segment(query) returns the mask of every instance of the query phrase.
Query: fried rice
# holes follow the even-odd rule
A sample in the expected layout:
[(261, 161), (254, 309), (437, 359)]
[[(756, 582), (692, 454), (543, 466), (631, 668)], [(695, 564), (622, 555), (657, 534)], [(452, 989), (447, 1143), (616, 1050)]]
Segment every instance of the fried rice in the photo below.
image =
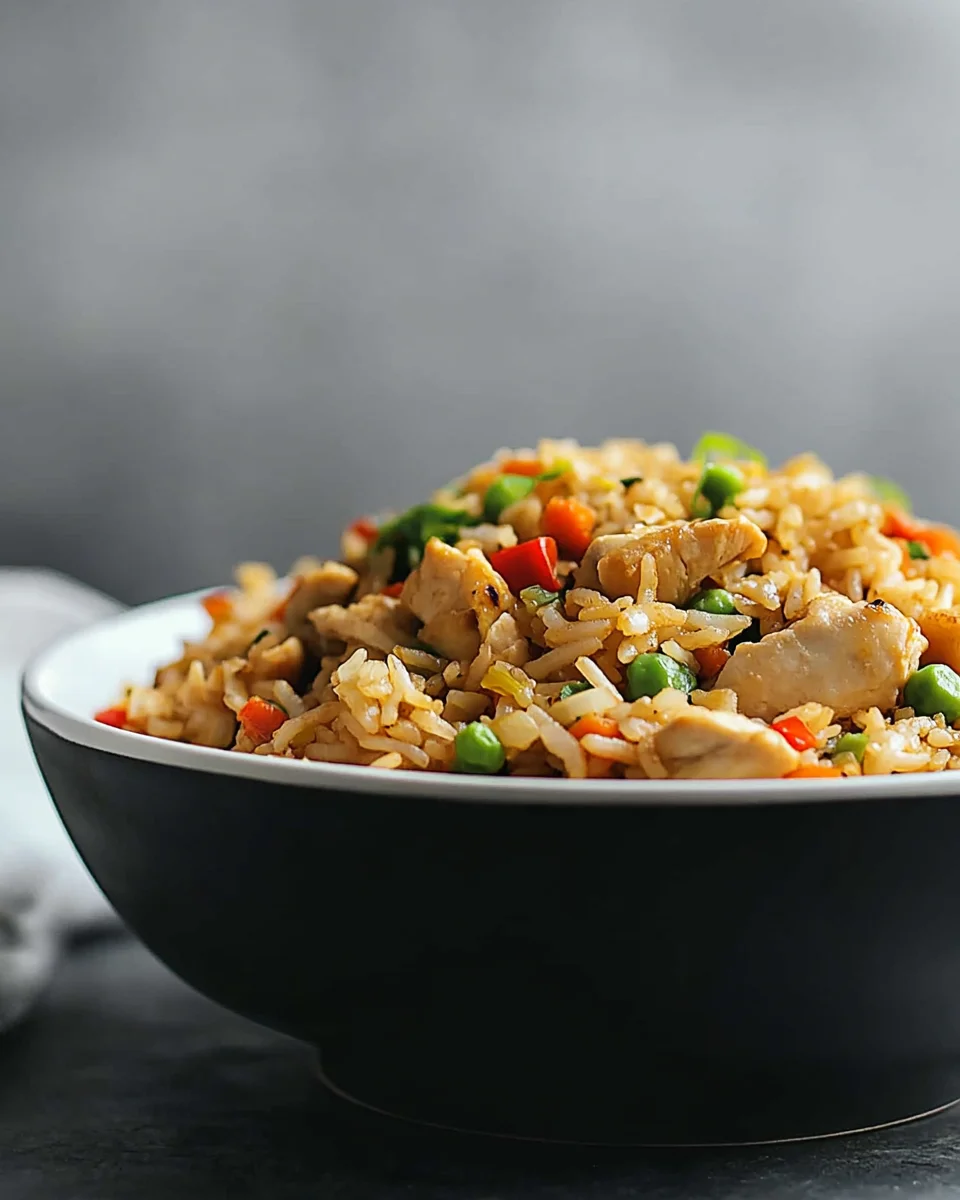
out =
[(960, 537), (950, 529), (915, 519), (900, 490), (862, 473), (838, 478), (814, 455), (798, 456), (773, 470), (753, 448), (721, 435), (706, 435), (688, 460), (672, 446), (617, 440), (589, 449), (570, 441), (543, 440), (534, 450), (504, 450), (401, 516), (361, 518), (343, 534), (340, 561), (302, 559), (282, 581), (264, 564), (239, 567), (236, 587), (203, 598), (213, 626), (204, 641), (185, 644), (181, 658), (158, 669), (152, 686), (132, 685), (97, 719), (132, 732), (246, 753), (389, 769), (622, 779), (852, 776), (960, 768), (960, 606)]

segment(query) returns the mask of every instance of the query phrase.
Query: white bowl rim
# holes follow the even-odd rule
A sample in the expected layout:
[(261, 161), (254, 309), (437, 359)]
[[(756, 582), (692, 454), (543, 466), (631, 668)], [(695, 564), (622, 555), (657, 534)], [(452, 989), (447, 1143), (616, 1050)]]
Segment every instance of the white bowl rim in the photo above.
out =
[[(214, 775), (302, 788), (434, 799), (439, 801), (521, 803), (548, 806), (739, 806), (903, 798), (960, 794), (960, 780), (951, 771), (845, 779), (803, 780), (576, 780), (552, 778), (491, 777), (392, 770), (234, 753), (126, 732), (94, 721), (94, 703), (87, 710), (58, 697), (57, 684), (95, 639), (126, 636), (158, 626), (188, 634), (206, 589), (129, 609), (62, 636), (37, 653), (26, 666), (22, 682), (23, 710), (39, 725), (72, 744), (132, 760)], [(103, 679), (104, 703), (119, 691), (121, 679)], [(155, 667), (157, 663), (131, 663), (133, 671)]]

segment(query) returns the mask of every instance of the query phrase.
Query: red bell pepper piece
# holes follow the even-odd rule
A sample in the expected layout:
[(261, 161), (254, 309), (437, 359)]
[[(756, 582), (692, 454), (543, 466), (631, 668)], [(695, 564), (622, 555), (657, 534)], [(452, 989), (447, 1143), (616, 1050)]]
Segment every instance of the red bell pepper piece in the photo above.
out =
[(795, 749), (801, 752), (815, 747), (817, 743), (815, 737), (804, 723), (795, 716), (791, 716), (775, 722), (770, 726), (776, 731)]
[(125, 727), (127, 720), (127, 714), (125, 706), (113, 706), (104, 709), (96, 713), (94, 719), (98, 722), (113, 727), (121, 729)]
[(368, 542), (373, 542), (378, 537), (379, 531), (377, 526), (373, 521), (366, 517), (362, 517), (354, 521), (349, 527), (349, 531), (355, 533)]
[(558, 591), (562, 585), (555, 575), (558, 553), (556, 541), (552, 537), (542, 536), (498, 551), (490, 556), (491, 565), (504, 579), (516, 595), (525, 587), (537, 585), (549, 591)]
[(399, 598), (404, 586), (403, 580), (388, 585), (382, 589), (381, 594), (394, 598)]

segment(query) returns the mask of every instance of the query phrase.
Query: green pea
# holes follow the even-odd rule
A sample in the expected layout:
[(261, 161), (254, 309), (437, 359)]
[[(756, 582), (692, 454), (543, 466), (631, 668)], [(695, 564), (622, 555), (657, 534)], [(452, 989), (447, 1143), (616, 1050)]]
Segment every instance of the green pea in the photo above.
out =
[(538, 585), (531, 585), (521, 590), (519, 596), (524, 605), (529, 612), (534, 612), (543, 607), (556, 601), (559, 596), (558, 592), (549, 591)]
[(904, 689), (904, 701), (917, 715), (926, 716), (942, 715), (950, 726), (960, 718), (960, 676), (944, 663), (926, 665), (911, 676)]
[(735, 467), (708, 463), (704, 469), (695, 494), (692, 509), (693, 516), (711, 516), (730, 503), (743, 489), (745, 485), (742, 473)]
[(504, 510), (530, 493), (536, 485), (536, 479), (528, 476), (508, 474), (503, 474), (494, 479), (487, 489), (484, 499), (484, 516), (487, 521), (496, 522)]
[(870, 737), (865, 733), (857, 733), (849, 732), (840, 736), (831, 750), (831, 755), (835, 757), (841, 754), (848, 753), (853, 754), (858, 762), (862, 762)]
[(696, 676), (686, 667), (663, 653), (646, 653), (639, 656), (629, 663), (626, 670), (626, 687), (628, 698), (632, 701), (644, 696), (654, 696), (666, 688), (672, 688), (689, 693), (696, 687)]
[(480, 722), (472, 722), (457, 733), (455, 740), (455, 753), (454, 770), (462, 773), (493, 774), (499, 771), (505, 762), (505, 752), (502, 744), (492, 729)]
[(690, 601), (687, 606), (690, 609), (717, 615), (737, 615), (733, 594), (722, 588), (710, 588), (699, 591)]
[(558, 700), (564, 700), (573, 695), (591, 689), (592, 685), (586, 681), (580, 681), (564, 684), (558, 696)]
[(909, 556), (912, 560), (927, 560), (931, 557), (928, 549), (922, 542), (911, 540), (906, 543)]

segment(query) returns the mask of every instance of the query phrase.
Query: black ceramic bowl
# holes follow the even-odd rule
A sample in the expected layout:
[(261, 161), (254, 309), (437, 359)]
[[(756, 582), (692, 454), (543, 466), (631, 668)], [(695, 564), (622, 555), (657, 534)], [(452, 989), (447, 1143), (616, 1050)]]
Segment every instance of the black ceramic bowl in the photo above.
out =
[(318, 1046), (324, 1080), (338, 1093), (377, 1110), (450, 1127), (534, 1138), (612, 1143), (699, 1144), (805, 1137), (875, 1126), (932, 1111), (960, 1097), (960, 776), (776, 782), (586, 782), (430, 776), (260, 758), (158, 741), (97, 725), (88, 714), (114, 698), (119, 681), (147, 677), (203, 619), (189, 596), (131, 611), (66, 638), (35, 660), (25, 676), (23, 703), (36, 756), (68, 831), (112, 903), (146, 944), (189, 983), (226, 1006)]

